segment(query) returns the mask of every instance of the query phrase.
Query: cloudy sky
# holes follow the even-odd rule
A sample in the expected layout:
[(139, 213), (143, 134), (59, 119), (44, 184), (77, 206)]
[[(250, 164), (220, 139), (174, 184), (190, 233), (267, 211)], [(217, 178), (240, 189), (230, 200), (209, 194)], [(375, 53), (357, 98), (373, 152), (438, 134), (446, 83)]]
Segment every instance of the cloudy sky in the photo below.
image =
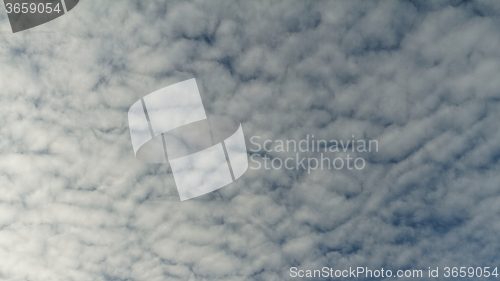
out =
[[(84, 0), (65, 16), (35, 28), (12, 34), (3, 4), (0, 11), (0, 280), (289, 280), (289, 268), (318, 269), (325, 266), (340, 269), (359, 266), (397, 270), (452, 266), (500, 266), (500, 78), (500, 1), (242, 1), (237, 4), (221, 1), (108, 1)], [(234, 183), (210, 194), (181, 202), (168, 165), (143, 163), (134, 158), (126, 113), (135, 101), (159, 88), (195, 77), (208, 114), (233, 116), (241, 120), (247, 141), (254, 135), (266, 139), (301, 139), (310, 134), (322, 139), (378, 139), (379, 152), (365, 154), (366, 168), (360, 171), (338, 170), (300, 171), (252, 169)]]

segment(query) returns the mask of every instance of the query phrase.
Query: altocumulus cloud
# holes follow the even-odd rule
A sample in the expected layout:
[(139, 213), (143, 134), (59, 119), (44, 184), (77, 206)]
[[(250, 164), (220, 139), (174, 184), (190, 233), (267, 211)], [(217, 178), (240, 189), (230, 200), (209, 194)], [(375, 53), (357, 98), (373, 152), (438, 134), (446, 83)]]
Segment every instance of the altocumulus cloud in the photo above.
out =
[[(6, 14), (2, 11), (0, 98), (0, 279), (15, 280), (287, 280), (290, 266), (305, 268), (364, 266), (397, 269), (425, 269), (429, 266), (499, 266), (500, 212), (500, 131), (497, 124), (500, 117), (500, 31), (500, 3), (493, 1), (250, 1), (242, 2), (104, 1), (87, 0), (62, 18), (24, 32), (10, 34)], [(300, 139), (311, 133), (319, 139), (349, 139), (353, 136), (379, 140), (380, 151), (369, 155), (364, 171), (324, 171), (250, 170), (234, 184), (193, 200), (180, 203), (171, 173), (165, 165), (144, 164), (134, 159), (127, 124), (127, 108), (141, 97), (157, 89), (196, 76), (208, 114), (233, 116), (242, 121), (245, 135), (273, 139)]]

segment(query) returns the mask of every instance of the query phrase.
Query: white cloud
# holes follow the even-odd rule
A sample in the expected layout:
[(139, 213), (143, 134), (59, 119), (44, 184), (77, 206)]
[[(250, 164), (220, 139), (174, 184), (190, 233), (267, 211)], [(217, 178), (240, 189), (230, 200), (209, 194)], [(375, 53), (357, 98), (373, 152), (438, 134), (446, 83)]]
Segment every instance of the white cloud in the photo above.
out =
[[(83, 1), (67, 15), (31, 30), (14, 34), (1, 33), (0, 61), (2, 65), (0, 115), (0, 261), (0, 277), (15, 280), (286, 280), (290, 266), (308, 268), (360, 266), (425, 269), (430, 266), (493, 266), (498, 263), (498, 164), (500, 153), (498, 122), (498, 47), (500, 39), (497, 4), (485, 1), (448, 5), (443, 2), (421, 3), (417, 6), (409, 2), (247, 2), (236, 5), (223, 2), (142, 2), (133, 0), (116, 2)], [(208, 114), (230, 115), (242, 120), (245, 135), (273, 139), (300, 139), (309, 133), (323, 139), (348, 139), (352, 136), (379, 140), (380, 152), (367, 156), (367, 168), (362, 171), (318, 171), (314, 172), (251, 170), (233, 184), (194, 200), (179, 202), (173, 178), (165, 165), (145, 164), (134, 159), (127, 123), (127, 108), (140, 98), (164, 86), (195, 76)], [(0, 16), (0, 23), (5, 27), (6, 17)]]

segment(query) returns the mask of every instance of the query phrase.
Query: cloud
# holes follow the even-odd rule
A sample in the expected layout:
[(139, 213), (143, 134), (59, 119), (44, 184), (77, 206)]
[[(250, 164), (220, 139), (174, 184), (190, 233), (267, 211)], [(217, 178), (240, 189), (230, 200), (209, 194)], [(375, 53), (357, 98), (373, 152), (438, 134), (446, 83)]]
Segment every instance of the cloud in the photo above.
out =
[[(498, 262), (499, 162), (500, 148), (498, 124), (499, 6), (487, 1), (464, 2), (328, 1), (247, 2), (243, 3), (135, 1), (112, 2), (82, 1), (70, 14), (33, 29), (15, 34), (1, 33), (0, 172), (0, 264), (0, 277), (15, 280), (287, 280), (290, 268), (319, 269), (324, 266), (340, 269), (359, 266), (390, 269), (425, 269), (437, 266), (495, 266)], [(128, 131), (127, 110), (136, 100), (157, 89), (195, 76), (208, 114), (233, 116), (242, 121), (248, 147), (251, 135), (267, 139), (300, 139), (313, 134), (319, 139), (378, 139), (380, 151), (367, 155), (367, 167), (361, 171), (316, 170), (309, 174), (299, 170), (250, 170), (231, 186), (192, 200), (180, 203), (171, 172), (166, 165), (145, 163), (135, 160)]]

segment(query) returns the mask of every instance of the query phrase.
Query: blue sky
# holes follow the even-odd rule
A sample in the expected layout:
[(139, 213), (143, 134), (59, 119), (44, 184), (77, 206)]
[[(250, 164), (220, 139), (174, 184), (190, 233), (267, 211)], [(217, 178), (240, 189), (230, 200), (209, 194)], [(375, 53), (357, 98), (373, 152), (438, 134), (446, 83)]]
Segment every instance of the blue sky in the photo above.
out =
[[(86, 1), (81, 1), (69, 14), (33, 29), (12, 34), (5, 11), (0, 11), (0, 99), (0, 278), (8, 280), (289, 280), (289, 268), (318, 269), (324, 266), (342, 269), (357, 266), (392, 269), (423, 269), (450, 266), (499, 266), (500, 218), (500, 129), (500, 78), (500, 1), (250, 1), (234, 3), (219, 1)], [(325, 171), (250, 170), (235, 183), (204, 196), (180, 203), (173, 177), (166, 165), (142, 163), (134, 158), (128, 127), (127, 110), (136, 100), (160, 88), (195, 76), (208, 114), (233, 116), (240, 120), (246, 137), (260, 136), (264, 139), (300, 139), (313, 134), (319, 139), (378, 139), (379, 152), (366, 155), (367, 167), (361, 171)]]

